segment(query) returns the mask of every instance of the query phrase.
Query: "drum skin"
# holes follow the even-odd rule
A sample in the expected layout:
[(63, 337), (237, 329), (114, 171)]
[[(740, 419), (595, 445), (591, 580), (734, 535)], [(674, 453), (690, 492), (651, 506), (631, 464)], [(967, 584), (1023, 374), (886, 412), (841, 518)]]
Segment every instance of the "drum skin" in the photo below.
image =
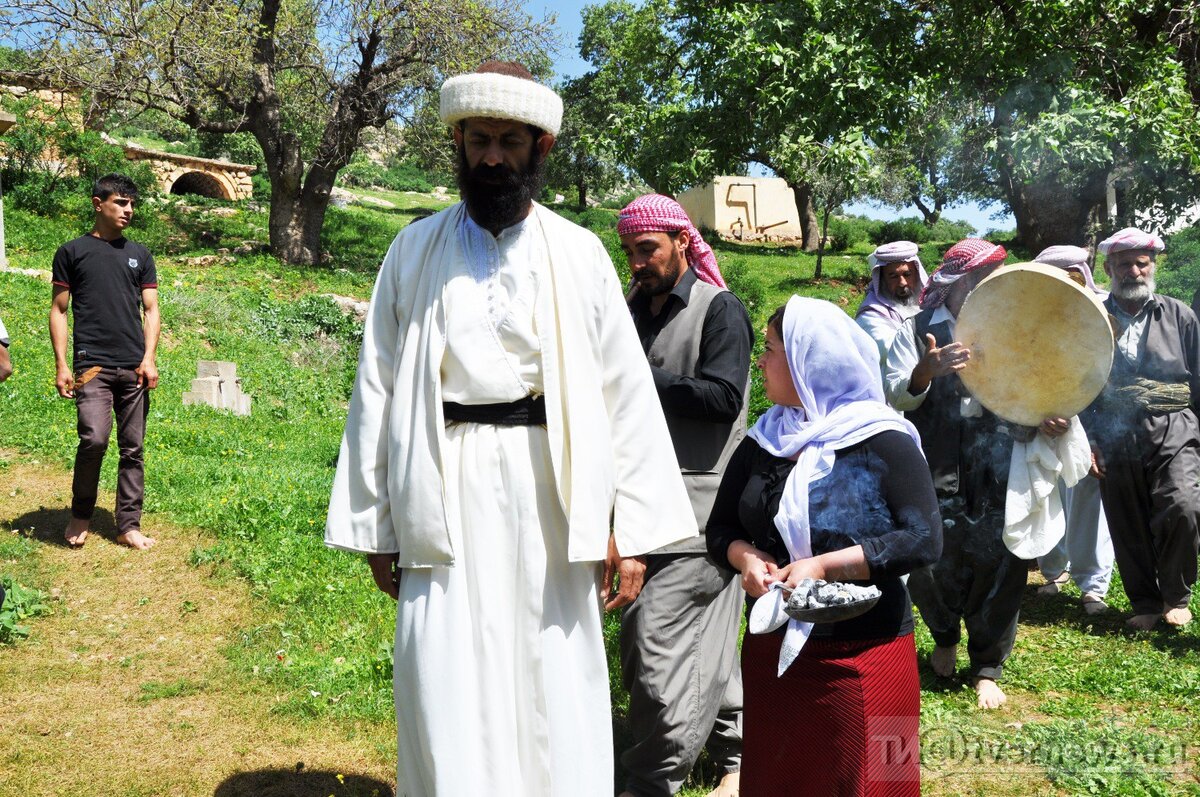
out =
[(1038, 263), (1020, 263), (1001, 267), (981, 282), (967, 298), (956, 320), (956, 339), (971, 351), (970, 359), (959, 375), (967, 389), (988, 409), (1004, 420), (1027, 426), (1036, 426), (1047, 417), (1071, 418), (1087, 407), (1102, 389), (1108, 379), (1114, 352), (1114, 339), (1107, 312), (1098, 296), (1069, 278), (1063, 269)]

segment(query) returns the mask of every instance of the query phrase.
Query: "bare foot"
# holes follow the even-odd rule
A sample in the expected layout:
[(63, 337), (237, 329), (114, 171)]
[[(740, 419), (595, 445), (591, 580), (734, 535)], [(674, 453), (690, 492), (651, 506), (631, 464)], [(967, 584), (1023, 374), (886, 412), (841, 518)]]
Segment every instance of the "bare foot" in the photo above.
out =
[(137, 550), (147, 550), (155, 544), (156, 540), (147, 536), (143, 535), (140, 531), (135, 529), (120, 534), (116, 537), (116, 541), (121, 544)]
[(996, 709), (1006, 702), (1006, 696), (994, 680), (982, 677), (975, 679), (974, 687), (977, 694), (977, 707), (985, 710)]
[(1181, 608), (1172, 608), (1165, 612), (1163, 617), (1168, 624), (1177, 627), (1181, 627), (1189, 624), (1194, 617), (1188, 608), (1183, 607)]
[(83, 546), (89, 533), (90, 527), (90, 519), (81, 519), (72, 517), (67, 526), (64, 533), (64, 537), (68, 545), (73, 548), (79, 548)]
[(740, 772), (732, 772), (724, 775), (716, 788), (707, 795), (707, 797), (738, 797), (740, 786)]
[(952, 676), (955, 672), (956, 666), (957, 645), (952, 646), (936, 646), (929, 658), (930, 665), (936, 675), (943, 678)]
[(1160, 618), (1159, 614), (1140, 614), (1129, 618), (1125, 623), (1127, 628), (1137, 631), (1147, 631), (1154, 627)]

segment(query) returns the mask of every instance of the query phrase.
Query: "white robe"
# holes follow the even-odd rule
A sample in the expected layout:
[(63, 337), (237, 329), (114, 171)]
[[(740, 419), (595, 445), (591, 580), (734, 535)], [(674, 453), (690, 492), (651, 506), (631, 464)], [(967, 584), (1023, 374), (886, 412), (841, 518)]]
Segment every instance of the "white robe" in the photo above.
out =
[[(351, 550), (400, 553), (402, 563), (394, 671), (399, 751), (397, 794), (411, 797), (441, 795), (612, 795), (613, 764), (607, 664), (603, 644), (598, 578), (612, 510), (618, 547), (626, 555), (655, 548), (697, 532), (651, 378), (609, 260), (595, 237), (539, 207), (523, 226), (543, 261), (530, 278), (510, 280), (512, 295), (499, 316), (467, 259), (461, 205), (403, 231), (384, 262), (372, 302), (327, 524), (326, 543)], [(547, 427), (443, 424), (440, 402), (498, 403), (545, 391)], [(427, 248), (404, 258), (409, 230)], [(576, 517), (582, 509), (595, 513), (605, 495), (602, 517)], [(420, 493), (435, 475), (436, 495)]]
[[(651, 374), (607, 253), (596, 235), (535, 204), (529, 221), (536, 223), (548, 256), (548, 276), (535, 308), (545, 388), (549, 441), (558, 495), (569, 522), (568, 556), (571, 561), (597, 561), (605, 558), (610, 528), (623, 555), (646, 553), (698, 533)], [(405, 228), (394, 241), (382, 265), (367, 315), (357, 374), (331, 495), (325, 538), (329, 546), (364, 553), (398, 553), (403, 568), (453, 564), (454, 515), (446, 503), (442, 384), (438, 376), (444, 352), (446, 328), (445, 285), (468, 268), (457, 229), (465, 210), (460, 203)]]

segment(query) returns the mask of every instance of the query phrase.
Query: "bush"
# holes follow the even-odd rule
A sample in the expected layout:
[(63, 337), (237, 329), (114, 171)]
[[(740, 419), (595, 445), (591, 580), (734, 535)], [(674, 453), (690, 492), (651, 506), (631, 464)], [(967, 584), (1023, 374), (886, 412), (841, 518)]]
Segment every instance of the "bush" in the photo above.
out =
[(412, 162), (401, 162), (386, 167), (372, 161), (364, 155), (358, 154), (339, 174), (338, 178), (341, 183), (348, 186), (381, 188), (397, 192), (410, 191), (429, 193), (433, 191), (434, 186), (427, 174)]
[(967, 222), (942, 219), (932, 226), (927, 225), (920, 219), (913, 217), (905, 217), (884, 223), (870, 235), (871, 242), (877, 245), (898, 240), (906, 240), (919, 244), (934, 242), (948, 242), (953, 243), (976, 234), (975, 228)]
[(876, 245), (901, 240), (905, 240), (920, 244), (933, 240), (933, 230), (920, 219), (910, 217), (884, 222), (871, 236), (871, 242)]
[(158, 194), (158, 182), (148, 164), (127, 162), (122, 147), (104, 142), (98, 132), (79, 128), (79, 120), (35, 98), (19, 98), (5, 97), (2, 107), (13, 112), (23, 121), (6, 135), (5, 159), (0, 178), (7, 189), (12, 206), (51, 216), (65, 212), (74, 213), (81, 196), (86, 202), (93, 182), (106, 173), (119, 172), (130, 176), (145, 195)]
[(827, 251), (839, 252), (851, 249), (868, 241), (872, 235), (881, 225), (880, 221), (854, 216), (847, 217), (837, 216), (832, 216), (829, 221), (826, 247)]
[(932, 228), (932, 241), (955, 242), (977, 235), (977, 231), (972, 225), (964, 221), (955, 221), (942, 218)]

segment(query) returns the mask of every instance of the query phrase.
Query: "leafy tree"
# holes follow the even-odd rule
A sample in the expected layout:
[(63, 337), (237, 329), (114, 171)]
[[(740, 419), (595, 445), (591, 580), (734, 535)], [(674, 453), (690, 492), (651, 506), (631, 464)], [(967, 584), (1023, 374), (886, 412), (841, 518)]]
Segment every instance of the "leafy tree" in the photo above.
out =
[(447, 72), (466, 71), (488, 57), (523, 57), (543, 51), (550, 42), (548, 28), (524, 15), (517, 0), (335, 0), (325, 3), (303, 0), (157, 0), (117, 8), (105, 0), (0, 0), (0, 17), (7, 18), (9, 43), (42, 55), (35, 71), (42, 77), (161, 112), (207, 134), (251, 133), (261, 150), (271, 189), (269, 232), (272, 253), (289, 263), (320, 263), (320, 234), (336, 175), (350, 161), (365, 127), (380, 127), (402, 109), (411, 107)]
[(608, 100), (593, 75), (567, 81), (558, 89), (564, 103), (563, 123), (553, 152), (547, 164), (547, 182), (551, 187), (575, 190), (579, 210), (586, 210), (589, 195), (604, 194), (624, 184), (624, 176), (616, 164), (601, 155), (598, 150), (589, 145), (587, 131), (607, 124)]
[(870, 191), (870, 197), (894, 208), (917, 207), (926, 225), (931, 227), (938, 222), (943, 211), (970, 199), (968, 191), (976, 186), (976, 181), (963, 154), (963, 134), (968, 125), (977, 124), (984, 114), (984, 109), (976, 102), (956, 96), (931, 80), (916, 81), (903, 121), (899, 127), (885, 132), (870, 155), (877, 168), (877, 179)]
[(1200, 195), (1196, 182), (1198, 134), (1195, 103), (1200, 99), (1197, 23), (1200, 3), (1040, 0), (1018, 3), (999, 0), (939, 0), (923, 4), (925, 23), (920, 45), (927, 74), (950, 92), (950, 103), (982, 103), (986, 113), (967, 120), (958, 156), (961, 172), (976, 179), (965, 191), (1004, 202), (1016, 218), (1019, 239), (1032, 251), (1057, 243), (1084, 244), (1109, 223), (1104, 215), (1106, 189), (1111, 175), (1121, 175), (1133, 206), (1151, 209), (1161, 223)]
[(791, 185), (801, 215), (805, 249), (817, 250), (820, 239), (813, 181), (833, 173), (820, 171), (819, 163), (852, 162), (864, 136), (888, 127), (895, 115), (890, 97), (902, 91), (909, 50), (896, 45), (912, 40), (918, 16), (900, 3), (817, 0), (764, 3), (653, 0), (639, 9), (618, 0), (588, 10), (580, 51), (595, 67), (596, 78), (617, 87), (605, 143), (645, 180), (664, 193), (701, 182), (720, 172), (739, 173), (754, 161), (772, 170)]
[(73, 207), (86, 197), (96, 179), (105, 174), (117, 171), (124, 171), (138, 184), (144, 194), (156, 194), (158, 182), (147, 163), (127, 163), (122, 147), (104, 141), (98, 132), (84, 128), (76, 109), (58, 107), (31, 94), (21, 97), (10, 95), (0, 96), (0, 107), (14, 114), (21, 121), (0, 139), (0, 179), (14, 204), (34, 211), (53, 214), (65, 206)]

